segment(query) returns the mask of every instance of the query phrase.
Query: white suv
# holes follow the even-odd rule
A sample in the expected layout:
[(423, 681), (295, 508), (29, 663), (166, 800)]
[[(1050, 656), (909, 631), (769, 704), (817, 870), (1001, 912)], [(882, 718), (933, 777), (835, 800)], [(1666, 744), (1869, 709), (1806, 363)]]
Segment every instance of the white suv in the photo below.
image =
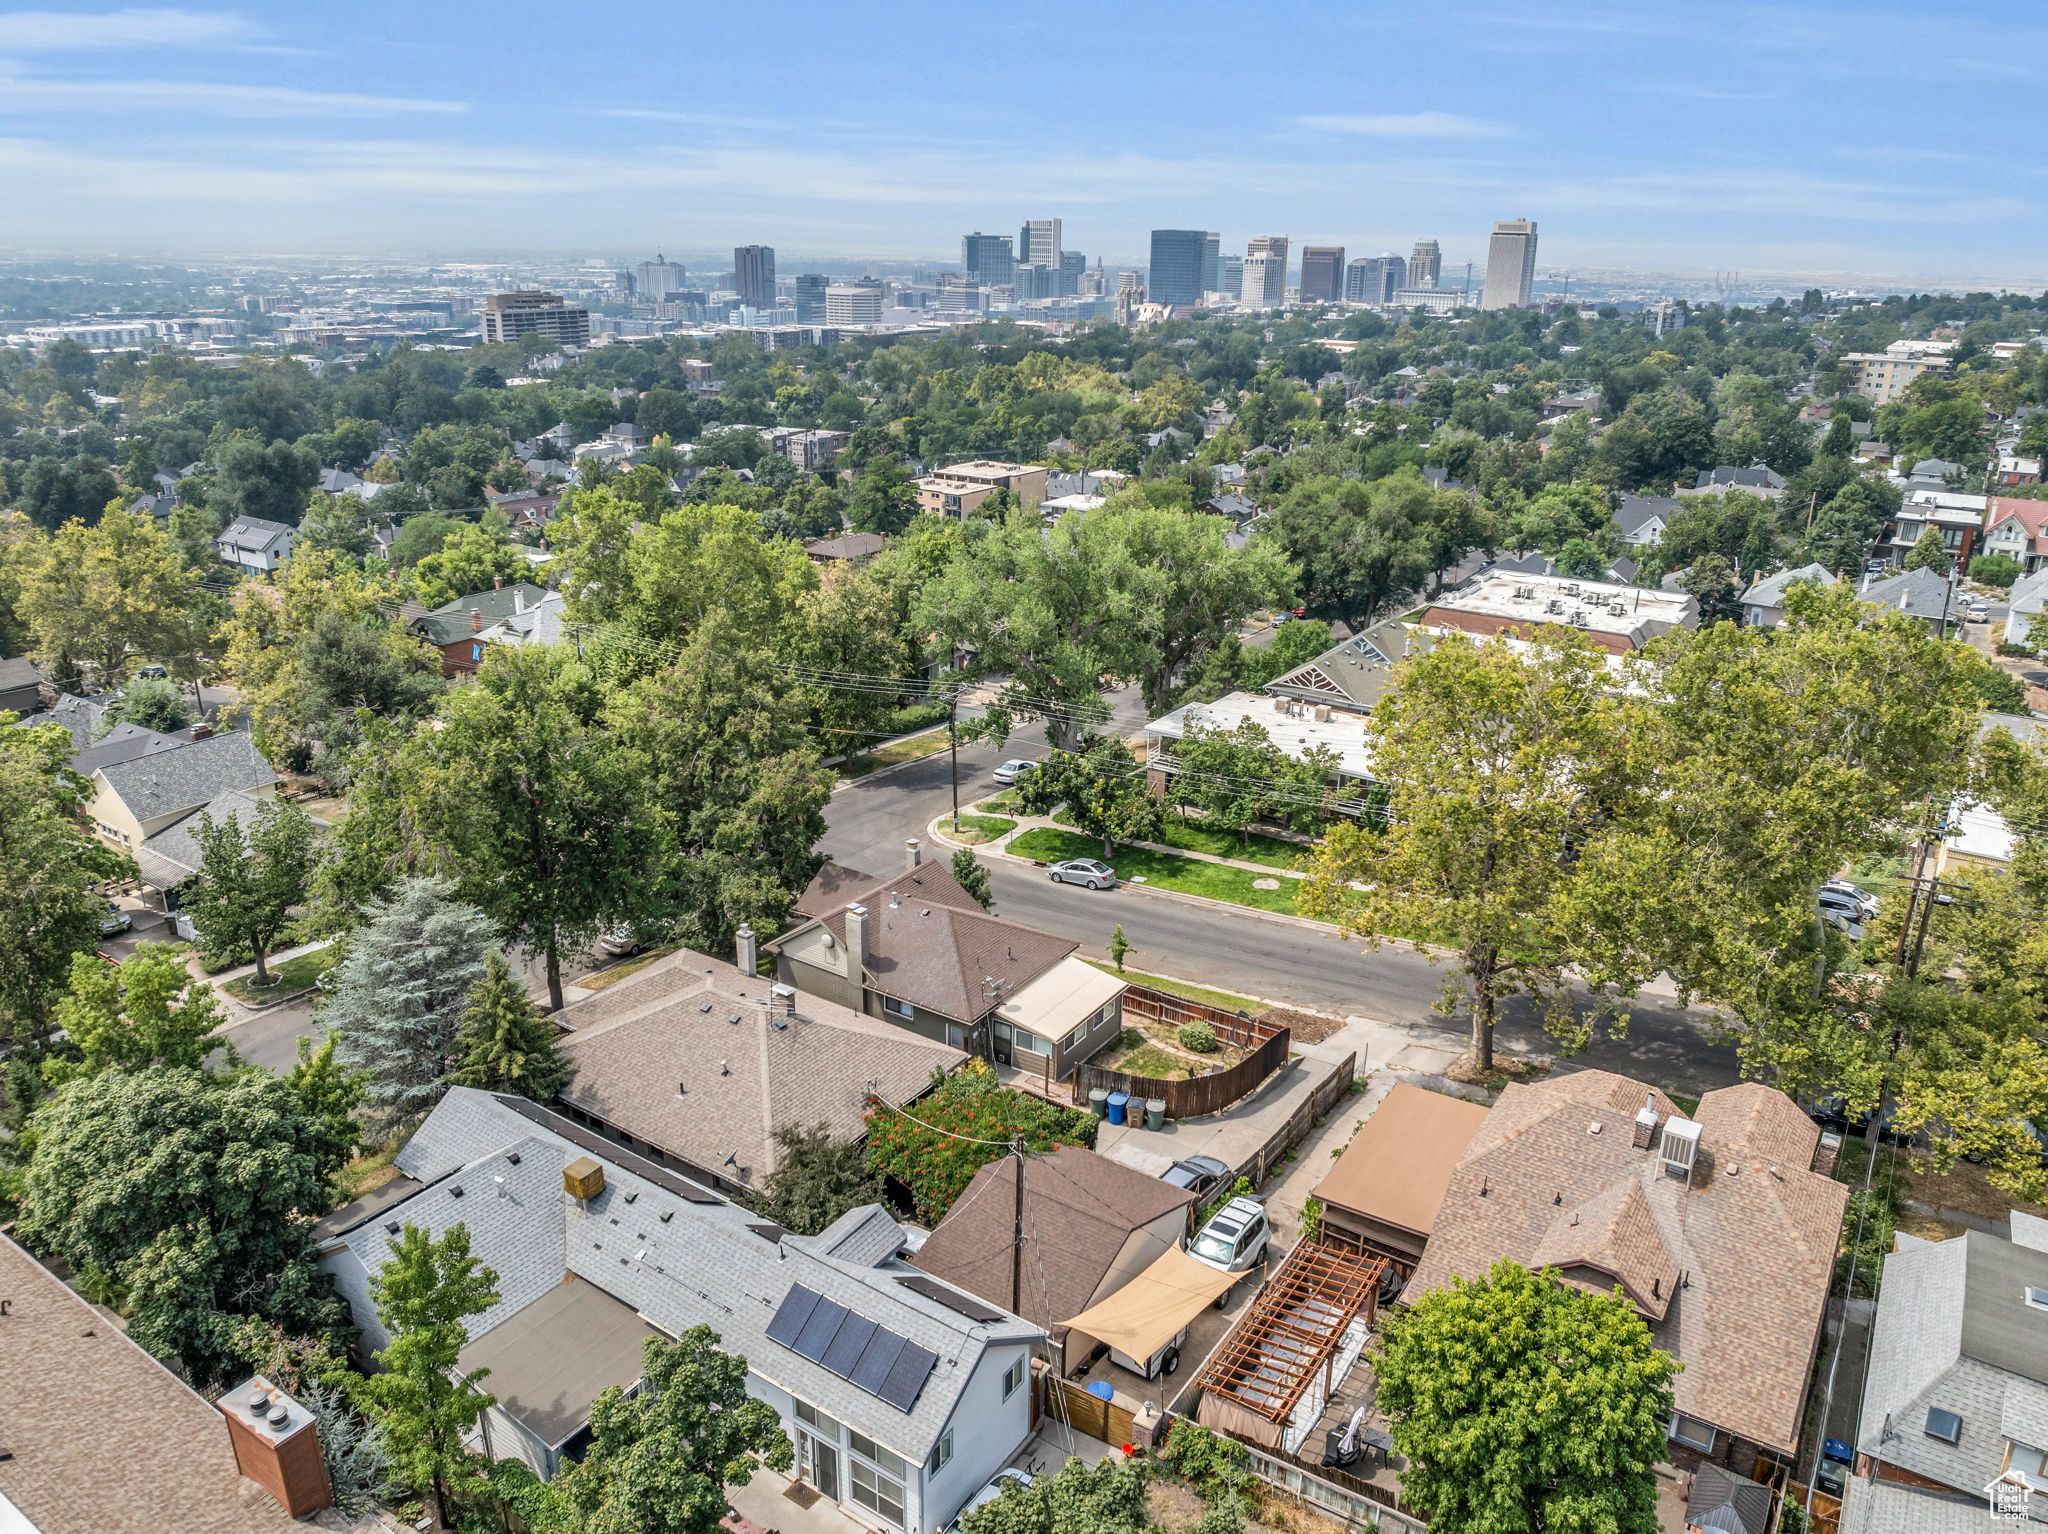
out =
[(1263, 1259), (1270, 1235), (1270, 1227), (1262, 1203), (1249, 1197), (1236, 1197), (1226, 1203), (1199, 1232), (1188, 1252), (1196, 1260), (1226, 1272), (1243, 1272), (1259, 1264)]

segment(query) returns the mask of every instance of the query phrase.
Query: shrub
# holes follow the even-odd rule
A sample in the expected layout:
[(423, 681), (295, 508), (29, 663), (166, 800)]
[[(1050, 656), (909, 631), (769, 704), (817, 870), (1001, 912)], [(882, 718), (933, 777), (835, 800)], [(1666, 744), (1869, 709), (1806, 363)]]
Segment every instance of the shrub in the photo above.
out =
[(901, 1182), (909, 1191), (920, 1219), (935, 1226), (983, 1165), (1004, 1153), (1004, 1144), (1020, 1137), (1028, 1150), (1044, 1150), (1060, 1143), (1092, 1148), (1098, 1121), (1085, 1110), (1062, 1107), (1003, 1087), (987, 1064), (976, 1060), (939, 1082), (908, 1111), (916, 1117), (879, 1104), (868, 1113), (867, 1160), (874, 1171)]
[(1159, 1457), (1173, 1467), (1205, 1499), (1231, 1497), (1249, 1478), (1249, 1456), (1243, 1445), (1221, 1436), (1187, 1418), (1176, 1417)]
[(914, 733), (945, 722), (949, 715), (948, 707), (943, 703), (925, 702), (906, 706), (892, 711), (888, 716), (884, 726), (889, 736)]
[(2023, 572), (2020, 562), (2011, 556), (1998, 553), (1986, 553), (1974, 557), (1968, 568), (1969, 579), (1978, 583), (2000, 588), (2009, 588)]
[(1218, 1047), (1217, 1035), (1209, 1024), (1198, 1020), (1181, 1025), (1177, 1031), (1177, 1038), (1182, 1047), (1193, 1052), (1202, 1054), (1213, 1053)]

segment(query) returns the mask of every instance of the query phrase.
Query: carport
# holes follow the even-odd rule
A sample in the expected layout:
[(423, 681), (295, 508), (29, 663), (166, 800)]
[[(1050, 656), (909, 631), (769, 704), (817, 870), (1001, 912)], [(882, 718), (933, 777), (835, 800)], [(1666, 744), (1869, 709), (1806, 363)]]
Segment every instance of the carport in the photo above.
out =
[(1179, 1365), (1179, 1347), (1190, 1325), (1244, 1275), (1218, 1269), (1194, 1259), (1177, 1246), (1162, 1253), (1151, 1265), (1105, 1299), (1062, 1323), (1071, 1331), (1077, 1331), (1108, 1346), (1114, 1362), (1149, 1379), (1175, 1372)]

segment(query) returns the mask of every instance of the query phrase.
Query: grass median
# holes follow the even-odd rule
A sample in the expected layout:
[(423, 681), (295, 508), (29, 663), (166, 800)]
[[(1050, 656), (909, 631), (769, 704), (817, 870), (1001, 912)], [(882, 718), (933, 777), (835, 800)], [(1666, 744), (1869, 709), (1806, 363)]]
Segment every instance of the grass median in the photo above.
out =
[(941, 817), (940, 825), (956, 840), (965, 844), (976, 845), (995, 840), (1015, 829), (1017, 821), (1001, 816), (962, 813), (956, 829), (950, 816)]
[(284, 961), (267, 964), (270, 984), (257, 986), (253, 973), (221, 984), (221, 990), (245, 1005), (258, 1006), (303, 992), (311, 987), (319, 976), (335, 964), (339, 956), (338, 950), (330, 947), (299, 955)]
[(1042, 826), (1013, 839), (1003, 849), (1018, 857), (1051, 863), (1076, 858), (1094, 858), (1108, 862), (1122, 881), (1141, 879), (1148, 885), (1233, 904), (1291, 915), (1296, 914), (1297, 879), (1279, 878), (1277, 889), (1257, 889), (1253, 883), (1263, 876), (1249, 870), (1143, 849), (1120, 847), (1107, 859), (1102, 859), (1100, 839)]

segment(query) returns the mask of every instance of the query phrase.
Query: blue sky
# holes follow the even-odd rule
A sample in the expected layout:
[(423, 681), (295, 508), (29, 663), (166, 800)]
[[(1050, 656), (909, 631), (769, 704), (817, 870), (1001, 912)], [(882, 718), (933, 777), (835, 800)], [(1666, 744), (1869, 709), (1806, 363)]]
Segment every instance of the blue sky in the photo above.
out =
[(1827, 274), (1890, 281), (2043, 285), (2048, 9), (2011, 0), (1836, 6), (1576, 0), (1120, 4), (708, 4), (277, 0), (233, 8), (0, 10), (0, 236), (9, 247), (128, 253), (431, 253), (708, 251), (758, 239), (791, 254), (956, 257), (963, 230), (1013, 231), (1024, 217), (1062, 216), (1067, 248), (1141, 263), (1151, 226), (1217, 228), (1228, 251), (1263, 232), (1372, 252), (1436, 236), (1450, 265), (1481, 255), (1491, 219), (1538, 218), (1542, 266)]

